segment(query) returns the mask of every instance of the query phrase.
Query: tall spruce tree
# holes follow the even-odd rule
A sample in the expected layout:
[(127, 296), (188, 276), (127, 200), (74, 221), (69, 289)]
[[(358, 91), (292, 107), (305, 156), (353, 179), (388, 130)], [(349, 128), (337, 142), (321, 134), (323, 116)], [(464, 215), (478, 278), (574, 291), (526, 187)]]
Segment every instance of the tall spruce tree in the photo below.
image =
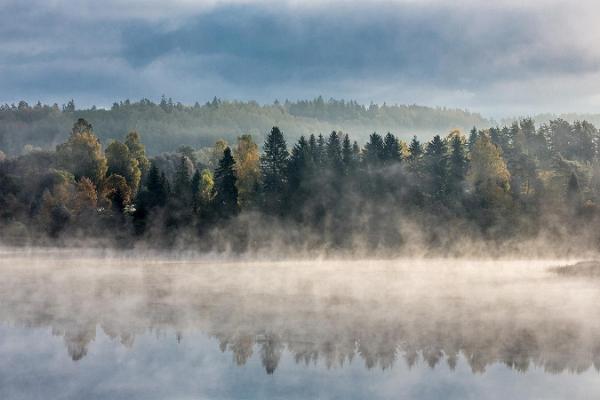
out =
[(448, 193), (455, 201), (460, 199), (460, 197), (463, 191), (463, 186), (468, 168), (464, 137), (458, 135), (453, 135), (450, 140), (449, 174), (448, 179)]
[(166, 179), (163, 174), (162, 178), (156, 165), (152, 164), (149, 171), (146, 183), (147, 197), (147, 204), (149, 208), (157, 207), (161, 207), (166, 204), (168, 193), (168, 189), (165, 185), (165, 181)]
[(473, 148), (478, 138), (479, 134), (479, 133), (476, 127), (474, 125), (470, 132), (468, 140), (468, 146), (469, 152), (472, 151)]
[(345, 134), (343, 139), (342, 146), (342, 159), (344, 166), (344, 171), (346, 175), (350, 175), (355, 171), (356, 165), (358, 161), (358, 157), (355, 153), (351, 142), (348, 134)]
[(386, 163), (392, 163), (401, 161), (400, 147), (399, 140), (395, 136), (388, 132), (384, 138), (383, 151), (383, 158)]
[(448, 163), (447, 148), (446, 144), (439, 135), (436, 135), (428, 145), (425, 154), (425, 170), (427, 175), (426, 178), (428, 183), (430, 196), (435, 200), (443, 200), (446, 193), (446, 189), (448, 170)]
[(419, 174), (421, 169), (422, 159), (424, 151), (422, 146), (420, 142), (415, 135), (413, 137), (408, 148), (409, 152), (408, 161), (409, 170), (415, 174)]
[(283, 209), (287, 186), (287, 168), (289, 155), (283, 134), (278, 127), (273, 127), (267, 136), (263, 148), (263, 154), (261, 158), (262, 187), (263, 205), (266, 212), (282, 213)]
[(215, 171), (214, 182), (214, 204), (218, 215), (225, 218), (233, 216), (237, 214), (239, 210), (238, 203), (238, 190), (236, 184), (237, 179), (235, 169), (235, 161), (228, 146), (224, 151), (223, 158), (219, 161), (219, 165)]
[(370, 137), (364, 148), (363, 155), (363, 160), (366, 165), (379, 165), (384, 159), (384, 144), (383, 139), (378, 133), (372, 133)]
[(334, 130), (330, 135), (327, 142), (326, 146), (327, 162), (329, 169), (335, 174), (341, 174), (343, 170), (342, 145), (340, 135)]

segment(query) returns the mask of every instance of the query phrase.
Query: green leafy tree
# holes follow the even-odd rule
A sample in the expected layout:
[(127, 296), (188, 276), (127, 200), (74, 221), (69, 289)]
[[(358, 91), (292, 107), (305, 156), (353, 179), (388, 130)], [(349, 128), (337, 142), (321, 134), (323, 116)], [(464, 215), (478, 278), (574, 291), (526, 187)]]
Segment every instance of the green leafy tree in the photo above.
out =
[(128, 147), (130, 155), (137, 160), (141, 175), (143, 179), (148, 172), (150, 167), (150, 162), (146, 155), (145, 147), (142, 143), (139, 133), (135, 131), (132, 131), (127, 134), (125, 141), (125, 145)]
[(98, 139), (93, 132), (92, 127), (85, 119), (79, 119), (74, 125), (70, 136), (66, 143), (61, 144), (57, 146), (57, 161), (60, 167), (65, 169), (73, 174), (77, 180), (83, 177), (88, 177), (97, 185), (101, 183), (107, 172), (107, 162)]
[(509, 200), (508, 194), (510, 189), (510, 173), (500, 151), (487, 135), (480, 135), (475, 144), (471, 153), (470, 167), (468, 174), (468, 180), (475, 194), (480, 200), (484, 207), (506, 204)]
[(238, 138), (237, 145), (234, 152), (234, 158), (236, 162), (236, 168), (237, 184), (239, 195), (239, 202), (241, 207), (251, 207), (254, 203), (259, 185), (260, 175), (260, 155), (257, 144), (253, 140), (251, 135), (243, 135)]
[(103, 182), (103, 196), (110, 201), (114, 210), (120, 213), (124, 211), (126, 205), (131, 204), (132, 192), (126, 180), (123, 176), (116, 174), (112, 174)]
[(201, 173), (198, 169), (192, 178), (191, 184), (192, 190), (192, 206), (195, 213), (207, 209), (212, 199), (214, 184), (214, 180), (212, 172), (208, 169), (204, 169)]
[(130, 153), (128, 146), (118, 141), (112, 141), (107, 147), (105, 152), (108, 166), (108, 175), (116, 174), (124, 177), (126, 180), (133, 193), (138, 191), (141, 178), (141, 171), (139, 167), (139, 163), (136, 157)]

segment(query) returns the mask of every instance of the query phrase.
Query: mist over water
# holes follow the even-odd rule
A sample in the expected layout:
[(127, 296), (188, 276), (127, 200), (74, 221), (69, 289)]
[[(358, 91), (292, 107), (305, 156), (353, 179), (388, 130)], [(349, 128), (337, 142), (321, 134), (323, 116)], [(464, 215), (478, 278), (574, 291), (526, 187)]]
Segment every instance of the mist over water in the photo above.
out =
[(553, 267), (573, 263), (561, 260), (399, 260), (240, 262), (133, 257), (104, 257), (61, 251), (4, 252), (0, 260), (0, 398), (287, 398), (395, 398), (399, 396), (426, 398), (593, 398), (600, 386), (600, 320), (600, 293), (597, 279), (555, 273)]

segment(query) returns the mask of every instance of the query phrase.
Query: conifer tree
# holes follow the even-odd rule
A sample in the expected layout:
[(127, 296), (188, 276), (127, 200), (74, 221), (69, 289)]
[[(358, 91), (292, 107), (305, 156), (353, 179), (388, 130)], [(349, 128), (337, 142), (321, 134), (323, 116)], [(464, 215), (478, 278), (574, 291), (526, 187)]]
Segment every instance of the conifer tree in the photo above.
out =
[(477, 128), (474, 125), (470, 132), (468, 140), (468, 144), (469, 152), (472, 151), (472, 150), (479, 135)]
[[(358, 160), (358, 155), (356, 155), (348, 134), (345, 134), (343, 139), (342, 146), (342, 159), (344, 166), (344, 171), (346, 175), (351, 175), (354, 171), (356, 167)], [(358, 144), (355, 145), (358, 147)]]
[(446, 188), (448, 169), (447, 147), (445, 143), (438, 134), (436, 135), (428, 145), (425, 154), (425, 170), (427, 174), (426, 178), (429, 185), (429, 191), (432, 198), (436, 200), (442, 200), (446, 192)]
[(159, 207), (163, 207), (166, 203), (168, 194), (168, 190), (165, 186), (165, 182), (166, 178), (160, 175), (159, 171), (156, 165), (152, 164), (148, 173), (147, 182), (146, 181), (147, 199), (146, 203), (149, 208), (158, 206)]
[(230, 217), (235, 215), (239, 212), (238, 203), (238, 190), (236, 184), (237, 179), (235, 171), (235, 161), (232, 155), (229, 147), (227, 147), (224, 152), (223, 158), (219, 161), (219, 165), (215, 171), (214, 198), (214, 202), (217, 214), (223, 217)]
[(423, 153), (423, 148), (420, 142), (415, 135), (413, 137), (408, 148), (409, 152), (409, 156), (408, 158), (409, 164), (413, 167), (412, 170), (416, 169), (421, 160)]
[(384, 157), (384, 143), (382, 138), (378, 133), (374, 133), (370, 135), (369, 141), (365, 146), (363, 153), (363, 158), (364, 162), (368, 165), (379, 165), (383, 161)]
[(401, 161), (400, 147), (398, 139), (395, 136), (388, 132), (384, 138), (383, 151), (383, 158), (386, 163), (392, 163)]
[(263, 149), (264, 152), (261, 158), (262, 188), (263, 204), (265, 211), (278, 213), (282, 211), (287, 182), (287, 167), (289, 154), (283, 134), (276, 126), (271, 131), (267, 136)]
[(467, 171), (467, 157), (466, 155), (464, 138), (458, 135), (451, 136), (450, 145), (449, 171), (448, 182), (448, 194), (456, 199), (460, 197), (463, 189), (463, 185)]
[(333, 131), (330, 135), (327, 142), (326, 147), (327, 163), (329, 167), (335, 174), (339, 174), (343, 171), (342, 148), (340, 137), (336, 131)]
[(188, 204), (191, 199), (191, 187), (190, 183), (191, 173), (193, 169), (192, 162), (186, 156), (182, 155), (179, 160), (178, 164), (175, 171), (174, 184), (173, 188), (174, 192), (173, 194), (185, 204)]

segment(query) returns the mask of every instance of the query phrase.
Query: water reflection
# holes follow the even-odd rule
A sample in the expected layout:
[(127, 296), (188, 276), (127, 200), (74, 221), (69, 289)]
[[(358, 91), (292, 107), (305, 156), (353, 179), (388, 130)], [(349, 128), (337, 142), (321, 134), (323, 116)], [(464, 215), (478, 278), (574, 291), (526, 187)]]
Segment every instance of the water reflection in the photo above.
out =
[(329, 263), (223, 264), (95, 260), (91, 259), (26, 258), (11, 256), (0, 261), (0, 324), (13, 327), (50, 328), (52, 334), (61, 337), (72, 360), (79, 361), (86, 357), (100, 330), (121, 346), (132, 348), (138, 336), (151, 332), (160, 340), (186, 341), (187, 336), (199, 332), (217, 339), (221, 351), (230, 353), (234, 364), (242, 366), (253, 357), (259, 358), (267, 374), (275, 373), (284, 352), (289, 352), (297, 363), (309, 365), (321, 363), (328, 368), (342, 368), (359, 360), (368, 369), (389, 369), (404, 362), (409, 368), (421, 363), (433, 368), (444, 362), (453, 370), (462, 356), (473, 373), (482, 373), (492, 364), (501, 363), (515, 370), (526, 372), (534, 365), (549, 373), (571, 372), (580, 373), (591, 368), (600, 370), (599, 292), (595, 281), (564, 278), (547, 271), (548, 262), (531, 263), (391, 262), (333, 262)]

